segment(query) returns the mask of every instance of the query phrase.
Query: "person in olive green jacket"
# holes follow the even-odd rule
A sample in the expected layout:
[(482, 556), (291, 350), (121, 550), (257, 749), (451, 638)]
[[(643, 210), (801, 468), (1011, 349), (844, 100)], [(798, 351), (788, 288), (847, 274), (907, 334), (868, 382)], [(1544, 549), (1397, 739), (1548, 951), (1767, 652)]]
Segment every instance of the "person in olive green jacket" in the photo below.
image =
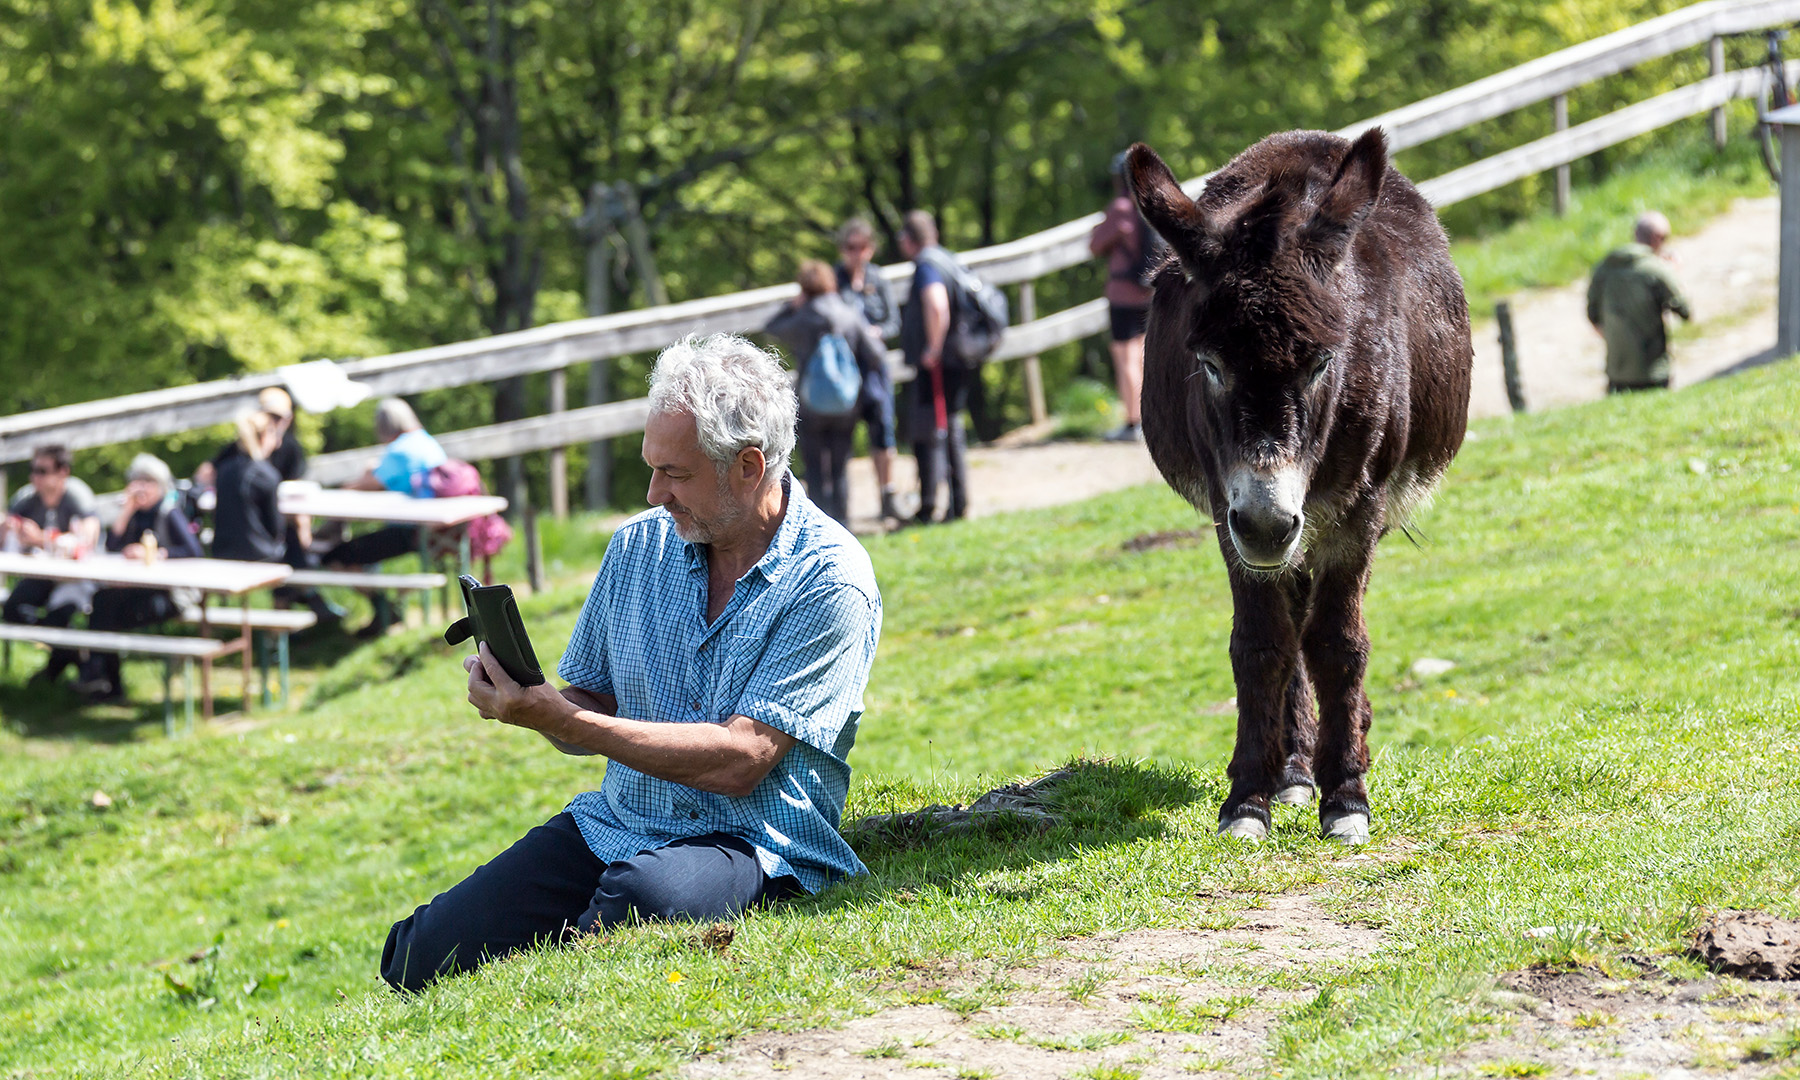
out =
[(1692, 320), (1691, 309), (1661, 251), (1670, 234), (1670, 224), (1662, 214), (1649, 211), (1636, 220), (1635, 241), (1610, 252), (1594, 269), (1587, 297), (1587, 317), (1606, 340), (1608, 393), (1668, 387), (1671, 373), (1663, 313), (1671, 310), (1686, 320)]

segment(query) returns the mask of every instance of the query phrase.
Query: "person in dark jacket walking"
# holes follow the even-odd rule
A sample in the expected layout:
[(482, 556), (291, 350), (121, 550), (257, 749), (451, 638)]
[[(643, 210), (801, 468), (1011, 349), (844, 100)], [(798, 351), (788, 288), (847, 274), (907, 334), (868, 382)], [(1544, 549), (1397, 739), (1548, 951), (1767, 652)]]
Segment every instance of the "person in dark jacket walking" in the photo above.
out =
[[(804, 384), (808, 364), (814, 361), (821, 342), (827, 335), (837, 334), (849, 347), (862, 374), (865, 389), (871, 371), (882, 367), (885, 350), (879, 345), (863, 315), (838, 294), (833, 270), (822, 261), (804, 260), (796, 276), (802, 294), (773, 318), (764, 329), (790, 349), (798, 379)], [(847, 526), (849, 518), (847, 469), (858, 413), (856, 406), (840, 415), (826, 415), (810, 410), (802, 393), (799, 411), (798, 439), (809, 497), (834, 519)]]
[(1672, 312), (1691, 321), (1692, 311), (1661, 251), (1670, 234), (1669, 222), (1662, 214), (1649, 211), (1636, 220), (1634, 241), (1610, 252), (1594, 270), (1587, 298), (1587, 317), (1606, 340), (1608, 393), (1669, 387), (1670, 361), (1667, 346), (1665, 312)]
[[(150, 454), (138, 454), (126, 472), (128, 481), (119, 515), (105, 536), (106, 549), (130, 559), (198, 558), (204, 553), (184, 514), (170, 497), (174, 481), (167, 464)], [(88, 628), (99, 631), (128, 631), (165, 622), (180, 613), (168, 590), (148, 588), (102, 588), (93, 597)], [(120, 659), (117, 653), (91, 652), (83, 663), (77, 690), (94, 701), (120, 700), (124, 696)]]
[(282, 562), (286, 551), (284, 519), (278, 507), (277, 490), (283, 478), (269, 459), (281, 443), (282, 432), (272, 414), (257, 411), (238, 420), (238, 453), (216, 458), (216, 507), (214, 513), (213, 555), (217, 558), (259, 562)]
[[(836, 272), (839, 295), (859, 311), (878, 337), (883, 340), (900, 332), (900, 315), (889, 284), (872, 260), (875, 250), (874, 230), (866, 219), (854, 217), (845, 222), (836, 235), (840, 257)], [(868, 370), (859, 412), (866, 429), (870, 457), (880, 490), (880, 514), (886, 524), (897, 525), (900, 518), (892, 476), (896, 444), (895, 394), (891, 378), (884, 362)]]
[(934, 520), (940, 482), (947, 478), (950, 498), (945, 521), (959, 519), (967, 514), (968, 480), (962, 412), (968, 407), (970, 385), (980, 373), (946, 348), (953, 315), (955, 256), (938, 245), (937, 223), (926, 211), (916, 210), (905, 214), (900, 239), (901, 253), (915, 265), (910, 295), (902, 310), (901, 345), (908, 363), (916, 371), (909, 424), (920, 480), (920, 505), (913, 522), (926, 525)]

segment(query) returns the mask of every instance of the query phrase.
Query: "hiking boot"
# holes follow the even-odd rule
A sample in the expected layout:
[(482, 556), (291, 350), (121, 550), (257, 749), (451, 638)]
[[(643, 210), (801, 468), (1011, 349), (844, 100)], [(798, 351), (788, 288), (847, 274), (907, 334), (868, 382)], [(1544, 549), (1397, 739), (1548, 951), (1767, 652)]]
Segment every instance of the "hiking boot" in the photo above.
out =
[(1126, 423), (1103, 437), (1105, 441), (1119, 443), (1133, 443), (1140, 442), (1142, 437), (1140, 425), (1135, 423)]
[(903, 516), (898, 506), (896, 492), (890, 490), (881, 492), (881, 507), (879, 516), (885, 521), (900, 521)]

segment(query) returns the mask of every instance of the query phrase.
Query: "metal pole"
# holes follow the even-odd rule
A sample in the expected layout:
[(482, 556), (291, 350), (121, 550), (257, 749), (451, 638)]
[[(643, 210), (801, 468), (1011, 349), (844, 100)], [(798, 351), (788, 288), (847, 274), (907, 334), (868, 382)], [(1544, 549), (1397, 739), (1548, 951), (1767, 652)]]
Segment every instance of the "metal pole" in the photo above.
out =
[[(1723, 37), (1715, 36), (1710, 39), (1709, 47), (1710, 75), (1716, 77), (1726, 74)], [(1724, 106), (1713, 108), (1711, 115), (1712, 133), (1716, 148), (1723, 150), (1727, 143), (1727, 121)]]
[(1495, 312), (1501, 346), (1505, 387), (1510, 406), (1515, 413), (1525, 412), (1527, 408), (1520, 375), (1516, 344), (1509, 303), (1502, 300), (1496, 304)]
[(1775, 113), (1770, 119), (1781, 117), (1782, 171), (1780, 213), (1780, 244), (1778, 290), (1778, 328), (1777, 355), (1786, 357), (1800, 351), (1800, 106), (1790, 106)]
[[(548, 462), (550, 497), (553, 516), (558, 522), (566, 520), (568, 512), (567, 469), (567, 456), (565, 448), (559, 446), (550, 450)], [(559, 368), (549, 372), (549, 413), (553, 415), (565, 412), (567, 403), (567, 370)]]
[[(1566, 163), (1556, 167), (1554, 206), (1555, 214), (1560, 217), (1567, 213), (1571, 192), (1571, 175), (1570, 166)], [(1566, 94), (1556, 94), (1552, 100), (1553, 106), (1554, 127), (1557, 132), (1567, 131), (1568, 127), (1568, 103)]]
[[(586, 265), (586, 312), (591, 317), (606, 315), (609, 307), (610, 257), (610, 229), (603, 214), (604, 186), (596, 182), (590, 192), (588, 209), (579, 223), (588, 245)], [(612, 448), (611, 440), (598, 440), (588, 444), (584, 485), (585, 504), (589, 511), (600, 511), (610, 503)], [(590, 405), (605, 404), (610, 398), (610, 360), (598, 359), (589, 364), (586, 403)]]
[[(1043, 384), (1040, 359), (1036, 354), (1023, 358), (1024, 379), (1032, 425), (1043, 424), (1048, 418)], [(1034, 321), (1036, 317), (1035, 290), (1033, 282), (1027, 281), (1020, 284), (1018, 312), (1020, 325)]]

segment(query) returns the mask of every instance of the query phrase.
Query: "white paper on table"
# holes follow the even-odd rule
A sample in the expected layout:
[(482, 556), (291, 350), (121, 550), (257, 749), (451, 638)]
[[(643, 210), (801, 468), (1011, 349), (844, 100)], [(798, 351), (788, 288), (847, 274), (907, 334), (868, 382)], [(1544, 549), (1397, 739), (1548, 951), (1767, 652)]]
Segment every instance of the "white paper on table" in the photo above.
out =
[(352, 380), (331, 360), (323, 359), (304, 363), (279, 367), (276, 372), (284, 381), (295, 403), (300, 409), (312, 413), (324, 413), (358, 404), (372, 395), (371, 388)]

